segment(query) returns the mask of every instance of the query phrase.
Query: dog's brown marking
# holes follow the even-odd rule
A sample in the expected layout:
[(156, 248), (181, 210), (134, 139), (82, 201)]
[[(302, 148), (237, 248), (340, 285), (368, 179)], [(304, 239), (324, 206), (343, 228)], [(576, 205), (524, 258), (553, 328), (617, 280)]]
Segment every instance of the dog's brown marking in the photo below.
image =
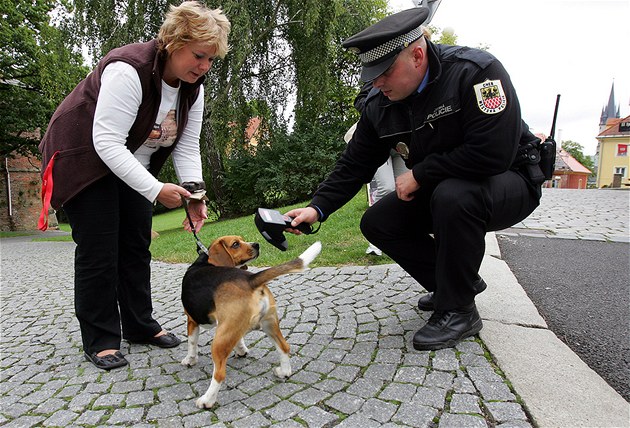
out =
[(240, 236), (225, 236), (215, 240), (211, 245), (208, 251), (208, 263), (217, 266), (233, 267), (241, 265), (248, 261), (252, 260), (258, 256), (258, 249), (252, 247), (252, 245), (246, 242)]

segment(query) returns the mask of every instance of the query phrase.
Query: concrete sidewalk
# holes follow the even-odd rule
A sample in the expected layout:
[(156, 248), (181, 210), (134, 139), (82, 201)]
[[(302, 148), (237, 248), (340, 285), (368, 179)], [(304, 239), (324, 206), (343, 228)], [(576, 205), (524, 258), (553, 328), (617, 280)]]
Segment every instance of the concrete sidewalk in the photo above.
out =
[[(501, 258), (494, 234), (490, 234), (481, 273), (490, 287), (477, 299), (484, 326), (479, 338), (466, 340), (454, 349), (418, 353), (411, 346), (411, 337), (430, 315), (415, 308), (418, 297), (425, 291), (396, 265), (314, 268), (302, 274), (292, 274), (271, 283), (278, 301), (281, 327), (292, 348), (293, 375), (285, 381), (273, 377), (272, 368), (279, 363), (272, 342), (257, 331), (245, 337), (250, 350), (248, 357), (230, 359), (226, 382), (219, 394), (218, 403), (212, 410), (197, 410), (193, 401), (207, 389), (213, 372), (208, 348), (214, 332), (201, 331), (199, 364), (191, 369), (179, 364), (186, 353), (186, 344), (167, 350), (123, 342), (122, 349), (131, 366), (110, 372), (100, 371), (84, 360), (74, 311), (71, 281), (74, 243), (32, 242), (23, 238), (3, 239), (0, 244), (2, 256), (1, 329), (0, 426), (147, 426), (202, 427), (206, 426), (253, 427), (265, 426), (308, 427), (340, 426), (351, 427), (411, 426), (462, 427), (606, 427), (629, 426), (628, 404), (551, 333)], [(188, 265), (153, 262), (154, 313), (163, 326), (185, 339), (185, 322), (179, 298), (181, 278)]]
[(489, 285), (488, 289), (476, 299), (485, 327), (480, 333), (480, 337), (507, 378), (524, 403), (536, 426), (544, 427), (630, 427), (630, 405), (551, 331), (506, 264), (502, 259), (493, 233), (487, 236), (487, 251), (480, 273)]

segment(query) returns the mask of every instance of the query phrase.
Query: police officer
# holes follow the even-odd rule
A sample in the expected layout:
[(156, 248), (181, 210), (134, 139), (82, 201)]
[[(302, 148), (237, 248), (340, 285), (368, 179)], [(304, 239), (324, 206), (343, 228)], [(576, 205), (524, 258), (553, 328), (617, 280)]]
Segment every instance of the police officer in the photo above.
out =
[(488, 52), (464, 47), (436, 45), (423, 36), (423, 24), (429, 13), (427, 8), (414, 8), (391, 15), (344, 41), (343, 46), (358, 54), (362, 63), (361, 80), (373, 84), (353, 137), (333, 171), (319, 187), (307, 207), (291, 210), (286, 214), (295, 218), (292, 224), (322, 222), (352, 198), (387, 158), (392, 147), (403, 156), (410, 171), (396, 178), (396, 190), (366, 210), (361, 222), (361, 229), (365, 237), (381, 249), (430, 292), (418, 301), (420, 309), (434, 311), (425, 326), (415, 333), (412, 344), (416, 350), (432, 350), (450, 347), (482, 330), (482, 322), (475, 305), (475, 295), (487, 287), (478, 274), (484, 254), (486, 232), (507, 228), (527, 217), (539, 204), (543, 177), (537, 165), (521, 165), (520, 147), (530, 147), (538, 141), (521, 118), (520, 106), (509, 76), (499, 61)]

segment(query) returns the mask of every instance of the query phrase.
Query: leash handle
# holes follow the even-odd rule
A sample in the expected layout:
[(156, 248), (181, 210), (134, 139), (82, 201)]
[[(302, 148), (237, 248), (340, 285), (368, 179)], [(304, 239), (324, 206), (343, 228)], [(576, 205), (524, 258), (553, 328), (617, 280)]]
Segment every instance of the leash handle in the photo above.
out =
[(181, 196), (182, 200), (182, 204), (184, 208), (185, 212), (191, 228), (192, 233), (196, 242), (197, 248), (198, 248), (198, 252), (202, 252), (207, 255), (208, 255), (208, 249), (206, 248), (198, 237), (195, 231), (195, 227), (188, 210), (188, 200), (183, 196)]

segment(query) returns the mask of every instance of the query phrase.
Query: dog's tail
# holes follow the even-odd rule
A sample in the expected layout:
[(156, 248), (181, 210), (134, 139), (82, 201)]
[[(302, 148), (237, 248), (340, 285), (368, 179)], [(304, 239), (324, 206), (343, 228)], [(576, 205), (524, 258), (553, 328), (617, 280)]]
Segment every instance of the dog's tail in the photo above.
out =
[(285, 274), (293, 272), (300, 272), (307, 268), (312, 261), (318, 256), (321, 251), (322, 246), (320, 241), (318, 241), (313, 244), (297, 258), (279, 265), (268, 268), (250, 276), (249, 279), (249, 284), (253, 290), (257, 288), (273, 279)]

